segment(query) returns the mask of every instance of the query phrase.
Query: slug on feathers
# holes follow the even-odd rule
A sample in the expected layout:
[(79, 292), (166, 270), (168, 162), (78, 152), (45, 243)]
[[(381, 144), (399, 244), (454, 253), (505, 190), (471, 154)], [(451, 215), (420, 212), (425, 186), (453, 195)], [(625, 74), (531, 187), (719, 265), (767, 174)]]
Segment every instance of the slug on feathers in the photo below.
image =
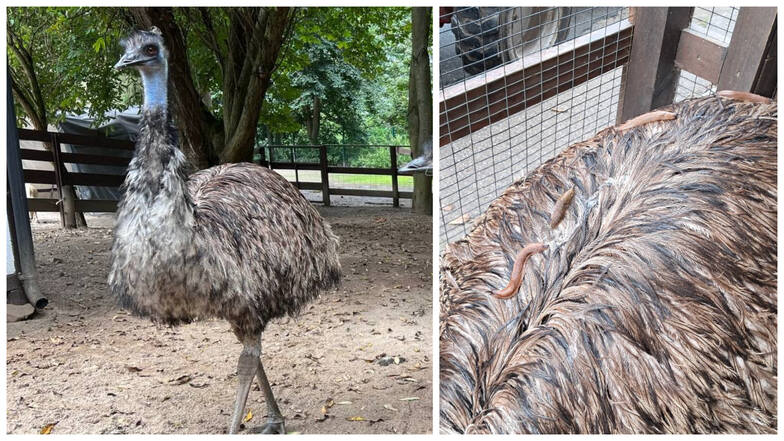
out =
[(514, 265), (510, 281), (504, 289), (492, 293), (493, 296), (500, 299), (506, 299), (515, 295), (521, 286), (524, 266), (529, 257), (545, 250), (549, 247), (541, 243), (532, 243), (527, 245), (517, 254)]
[(747, 102), (768, 104), (772, 102), (770, 98), (748, 92), (736, 91), (728, 90), (718, 91), (717, 95), (724, 98), (734, 100)]
[(572, 188), (559, 197), (555, 204), (550, 220), (550, 225), (551, 229), (555, 229), (565, 216), (566, 212), (570, 205), (574, 196), (575, 192), (574, 185)]
[(653, 122), (660, 121), (673, 120), (677, 117), (675, 113), (664, 111), (652, 111), (635, 117), (616, 127), (616, 130), (620, 132), (639, 126)]

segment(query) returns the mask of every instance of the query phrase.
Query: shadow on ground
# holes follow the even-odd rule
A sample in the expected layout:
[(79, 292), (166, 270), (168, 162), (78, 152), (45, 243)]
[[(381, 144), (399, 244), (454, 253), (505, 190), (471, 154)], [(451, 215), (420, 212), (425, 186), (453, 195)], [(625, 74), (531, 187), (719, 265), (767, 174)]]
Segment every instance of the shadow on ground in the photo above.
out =
[[(91, 229), (62, 232), (56, 223), (32, 224), (41, 289), (49, 297), (50, 305), (32, 320), (8, 324), (7, 361), (7, 432), (12, 433), (36, 433), (53, 423), (52, 433), (226, 433), (236, 387), (236, 363), (241, 347), (224, 321), (211, 320), (174, 328), (158, 327), (116, 308), (106, 289), (112, 217), (100, 216), (89, 219)], [(429, 433), (432, 429), (432, 252), (431, 217), (412, 215), (408, 209), (335, 207), (319, 209), (340, 237), (344, 281), (340, 289), (324, 294), (298, 317), (273, 321), (263, 336), (263, 362), (290, 432), (315, 433)], [(266, 405), (256, 384), (247, 402), (251, 416), (244, 431), (251, 433), (265, 422)]]

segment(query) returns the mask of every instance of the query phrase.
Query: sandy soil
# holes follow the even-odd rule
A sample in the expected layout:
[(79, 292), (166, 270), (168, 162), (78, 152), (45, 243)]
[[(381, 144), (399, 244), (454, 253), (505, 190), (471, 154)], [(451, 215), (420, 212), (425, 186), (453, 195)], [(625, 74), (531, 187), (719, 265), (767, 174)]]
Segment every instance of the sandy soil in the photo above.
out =
[[(31, 321), (8, 324), (7, 361), (7, 431), (11, 433), (37, 433), (52, 423), (51, 433), (226, 433), (236, 388), (236, 363), (241, 347), (224, 321), (212, 320), (175, 328), (158, 327), (118, 309), (108, 294), (106, 280), (110, 257), (111, 217), (88, 218), (93, 227), (79, 231), (63, 231), (54, 223), (33, 225), (41, 288), (51, 303)], [(432, 429), (432, 373), (431, 217), (411, 215), (408, 209), (331, 207), (319, 208), (341, 239), (341, 258), (345, 278), (341, 288), (323, 295), (297, 318), (280, 319), (269, 325), (263, 337), (263, 362), (290, 432), (313, 433), (430, 433)], [(265, 422), (266, 406), (257, 385), (253, 385), (246, 410), (253, 414), (242, 432), (256, 431)]]

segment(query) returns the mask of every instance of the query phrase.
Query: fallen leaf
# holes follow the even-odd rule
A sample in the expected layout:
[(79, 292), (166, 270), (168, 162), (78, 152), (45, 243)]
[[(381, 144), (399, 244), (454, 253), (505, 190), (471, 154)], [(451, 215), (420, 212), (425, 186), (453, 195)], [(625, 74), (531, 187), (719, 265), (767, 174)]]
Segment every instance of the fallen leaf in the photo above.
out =
[(415, 401), (421, 399), (418, 397), (404, 397), (406, 398), (401, 398), (400, 401)]
[(466, 214), (464, 215), (459, 217), (455, 219), (454, 219), (447, 224), (451, 225), (459, 225), (464, 224), (469, 222), (471, 218), (470, 215)]
[(191, 387), (199, 389), (207, 387), (210, 384), (208, 383), (196, 383), (190, 382), (192, 383), (188, 383)]
[(57, 423), (50, 423), (52, 424), (48, 424), (41, 429), (39, 433), (39, 434), (46, 435), (50, 434), (52, 431), (52, 430)]
[(397, 409), (392, 406), (388, 404), (384, 404), (384, 406), (383, 407), (388, 410), (395, 411), (395, 412), (399, 410)]
[(180, 385), (185, 384), (191, 381), (191, 377), (188, 375), (184, 375), (175, 379), (169, 380), (169, 383), (171, 383), (175, 385)]
[(341, 405), (348, 405), (352, 404), (352, 401), (341, 401), (334, 404)]
[(142, 370), (141, 368), (134, 366), (127, 366), (126, 364), (125, 368), (130, 372), (141, 372)]
[(366, 419), (360, 416), (355, 416), (347, 418), (348, 421), (366, 421)]
[(249, 411), (243, 420), (243, 423), (245, 423), (251, 420), (253, 417), (252, 411)]

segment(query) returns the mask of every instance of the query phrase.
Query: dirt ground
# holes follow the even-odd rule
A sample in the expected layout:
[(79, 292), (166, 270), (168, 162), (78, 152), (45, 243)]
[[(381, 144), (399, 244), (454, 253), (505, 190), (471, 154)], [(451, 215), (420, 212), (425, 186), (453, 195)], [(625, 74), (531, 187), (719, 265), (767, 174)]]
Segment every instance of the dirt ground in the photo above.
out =
[[(236, 364), (241, 347), (224, 321), (211, 320), (174, 328), (158, 327), (145, 320), (133, 317), (116, 307), (106, 288), (112, 219), (107, 215), (87, 219), (94, 226), (84, 231), (62, 231), (56, 223), (32, 224), (41, 290), (49, 296), (49, 306), (29, 321), (8, 324), (7, 359), (7, 432), (12, 433), (38, 433), (51, 424), (51, 433), (226, 433), (236, 389)], [(309, 305), (299, 317), (277, 320), (269, 325), (263, 337), (262, 359), (290, 433), (430, 433), (432, 429), (432, 254), (431, 217), (412, 215), (408, 209), (365, 207), (318, 208), (341, 238), (341, 258), (344, 274), (342, 286)], [(253, 414), (242, 432), (251, 434), (265, 422), (266, 406), (257, 385), (253, 385), (246, 410)]]

